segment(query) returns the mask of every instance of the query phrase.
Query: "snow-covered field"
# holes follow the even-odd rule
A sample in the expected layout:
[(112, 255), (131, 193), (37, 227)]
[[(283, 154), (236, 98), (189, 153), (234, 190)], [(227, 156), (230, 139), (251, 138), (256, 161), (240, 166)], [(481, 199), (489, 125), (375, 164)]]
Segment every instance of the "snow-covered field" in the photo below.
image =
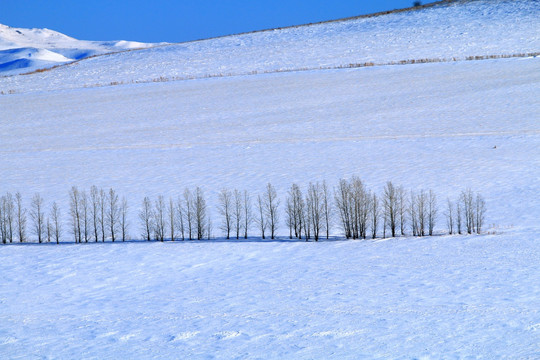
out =
[(189, 359), (371, 359), (379, 358), (426, 359), (538, 359), (540, 355), (540, 283), (538, 238), (530, 233), (514, 233), (506, 235), (387, 240), (382, 242), (344, 241), (315, 243), (261, 242), (242, 243), (205, 242), (146, 243), (49, 246), (2, 246), (0, 301), (0, 352), (3, 358), (114, 359), (122, 358)]
[[(64, 245), (17, 244), (0, 247), (0, 358), (177, 358), (204, 359), (259, 358), (291, 359), (424, 358), (540, 359), (540, 195), (540, 58), (523, 58), (242, 75), (254, 69), (259, 72), (366, 61), (386, 63), (404, 59), (535, 52), (539, 51), (539, 2), (477, 0), (387, 16), (231, 37), (99, 57), (39, 74), (0, 78), (0, 90), (16, 94), (0, 95), (0, 193), (21, 191), (28, 206), (30, 197), (38, 191), (49, 205), (58, 200), (67, 223), (69, 187), (114, 187), (130, 203), (130, 235), (139, 237), (138, 208), (144, 196), (178, 196), (185, 187), (202, 186), (211, 207), (217, 236), (219, 219), (216, 209), (218, 191), (224, 187), (245, 189), (255, 195), (269, 182), (275, 185), (282, 202), (289, 184), (326, 180), (333, 186), (340, 178), (359, 175), (372, 190), (380, 191), (388, 179), (409, 189), (434, 189), (441, 205), (436, 232), (445, 231), (442, 203), (465, 188), (481, 192), (487, 200), (488, 234), (477, 236), (443, 236), (366, 241), (344, 241), (336, 219), (332, 241), (314, 243), (279, 241), (225, 241)], [(84, 86), (179, 76), (199, 77), (228, 72), (239, 76), (89, 88)], [(285, 235), (283, 207), (279, 235)]]
[[(388, 179), (412, 189), (433, 189), (439, 196), (441, 205), (447, 196), (456, 197), (466, 186), (482, 193), (489, 202), (489, 221), (502, 225), (538, 226), (540, 150), (537, 145), (540, 134), (538, 90), (540, 59), (534, 58), (321, 71), (161, 83), (0, 96), (2, 112), (0, 187), (5, 191), (21, 191), (29, 198), (37, 191), (48, 201), (58, 200), (67, 216), (69, 188), (75, 185), (87, 190), (90, 186), (113, 187), (122, 195), (126, 195), (131, 206), (132, 235), (139, 236), (137, 210), (145, 195), (155, 198), (159, 194), (176, 197), (187, 187), (202, 186), (211, 204), (217, 205), (217, 193), (222, 187), (246, 189), (253, 194), (262, 192), (268, 181), (275, 185), (281, 198), (293, 181), (305, 186), (311, 181), (327, 180), (332, 186), (342, 177), (357, 175), (378, 192)], [(445, 229), (442, 218), (439, 227)]]

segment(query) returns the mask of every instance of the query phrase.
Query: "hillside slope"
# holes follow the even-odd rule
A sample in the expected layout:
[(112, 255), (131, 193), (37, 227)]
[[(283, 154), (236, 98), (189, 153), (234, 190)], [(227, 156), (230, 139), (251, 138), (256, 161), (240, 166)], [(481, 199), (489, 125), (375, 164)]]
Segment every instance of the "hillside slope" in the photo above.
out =
[[(340, 177), (359, 176), (378, 192), (387, 180), (392, 180), (410, 189), (431, 188), (441, 195), (441, 206), (446, 196), (455, 197), (467, 186), (489, 198), (489, 223), (538, 228), (539, 184), (535, 179), (540, 168), (540, 151), (537, 145), (540, 132), (538, 96), (540, 59), (510, 59), (320, 71), (146, 84), (0, 96), (1, 120), (0, 153), (4, 160), (0, 164), (0, 188), (14, 192), (22, 189), (29, 195), (39, 190), (47, 200), (57, 199), (67, 208), (67, 191), (73, 184), (87, 189), (92, 185), (116, 188), (133, 206), (130, 216), (134, 234), (138, 235), (137, 209), (144, 195), (156, 197), (159, 193), (176, 198), (185, 187), (203, 186), (215, 219), (220, 219), (217, 210), (217, 192), (223, 187), (245, 189), (256, 195), (269, 182), (273, 183), (283, 198), (290, 183), (306, 184), (315, 180), (327, 180), (333, 187)], [(287, 231), (282, 220), (280, 234)], [(442, 217), (437, 228), (444, 230)]]
[(381, 16), (261, 32), (151, 48), (146, 50), (115, 54), (90, 59), (46, 73), (0, 79), (0, 92), (12, 90), (18, 92), (72, 88), (120, 83), (143, 82), (158, 79), (180, 79), (269, 72), (344, 66), (368, 63), (383, 64), (413, 59), (464, 59), (470, 56), (522, 54), (540, 51), (540, 2), (527, 0), (460, 0), (416, 11), (398, 13)]

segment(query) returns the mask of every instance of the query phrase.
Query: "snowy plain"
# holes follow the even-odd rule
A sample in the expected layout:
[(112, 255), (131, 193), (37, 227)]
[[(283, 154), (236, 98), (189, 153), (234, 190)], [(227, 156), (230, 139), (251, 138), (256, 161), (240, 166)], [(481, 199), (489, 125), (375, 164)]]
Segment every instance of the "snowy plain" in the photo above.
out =
[(174, 359), (461, 359), (537, 359), (540, 354), (540, 278), (538, 270), (539, 249), (537, 236), (519, 233), (480, 236), (395, 239), (380, 242), (362, 241), (343, 241), (312, 243), (269, 242), (265, 243), (189, 242), (69, 245), (61, 246), (11, 246), (2, 248), (2, 285), (0, 289), (0, 351), (4, 358), (112, 359), (123, 358)]
[[(132, 238), (139, 235), (137, 212), (143, 196), (178, 196), (185, 187), (203, 186), (217, 227), (217, 192), (224, 187), (262, 192), (267, 181), (275, 185), (282, 202), (289, 184), (325, 180), (334, 186), (339, 178), (359, 175), (372, 190), (380, 191), (388, 179), (409, 189), (434, 189), (441, 203), (468, 187), (483, 194), (487, 201), (487, 234), (476, 236), (443, 236), (365, 241), (344, 241), (336, 220), (332, 240), (318, 243), (291, 242), (282, 237), (276, 241), (228, 241), (104, 244), (20, 245), (0, 246), (0, 355), (4, 358), (114, 359), (119, 358), (261, 359), (482, 358), (536, 359), (540, 357), (540, 195), (540, 58), (523, 58), (249, 75), (220, 78), (85, 88), (94, 82), (125, 81), (186, 74), (197, 76), (251, 65), (261, 71), (276, 69), (265, 62), (267, 48), (291, 57), (294, 68), (311, 66), (309, 57), (281, 45), (296, 36), (298, 46), (311, 30), (314, 40), (331, 31), (330, 39), (310, 46), (314, 66), (326, 64), (325, 56), (340, 64), (351, 60), (327, 47), (342, 46), (336, 38), (366, 40), (366, 56), (385, 63), (403, 58), (460, 56), (538, 51), (538, 1), (485, 1), (479, 0), (384, 17), (233, 37), (100, 57), (40, 74), (0, 78), (0, 90), (14, 89), (17, 93), (0, 96), (0, 191), (21, 192), (27, 202), (38, 191), (48, 204), (56, 199), (67, 217), (69, 187), (113, 187), (128, 198)], [(443, 21), (456, 22), (447, 31), (472, 27), (464, 42), (433, 32), (433, 43), (421, 42)], [(256, 60), (218, 46), (251, 37), (263, 37), (253, 51)], [(196, 66), (182, 58), (177, 65), (162, 62), (175, 57), (181, 46), (201, 47), (186, 54), (205, 59)], [(440, 234), (446, 228), (441, 214), (436, 230)], [(410, 40), (414, 24), (419, 31), (417, 42)], [(393, 52), (388, 39), (395, 39), (398, 53)], [(376, 47), (377, 35), (388, 41)], [(281, 220), (280, 235), (288, 234)]]
[(137, 209), (145, 195), (155, 198), (159, 194), (176, 198), (187, 187), (201, 186), (212, 204), (217, 204), (217, 193), (223, 188), (247, 190), (253, 194), (262, 192), (267, 182), (271, 182), (283, 197), (293, 181), (305, 186), (311, 181), (327, 181), (334, 186), (341, 177), (360, 176), (370, 188), (379, 191), (390, 180), (414, 190), (432, 189), (441, 195), (441, 204), (447, 196), (454, 198), (466, 187), (481, 192), (489, 201), (489, 218), (499, 225), (536, 226), (539, 206), (537, 172), (540, 165), (538, 101), (540, 58), (528, 58), (335, 70), (157, 83), (0, 96), (2, 115), (0, 184), (4, 191), (24, 191), (28, 198), (37, 191), (48, 201), (56, 200), (67, 210), (69, 188), (74, 185), (86, 189), (93, 185), (106, 188), (113, 187), (129, 200), (132, 226), (138, 225)]

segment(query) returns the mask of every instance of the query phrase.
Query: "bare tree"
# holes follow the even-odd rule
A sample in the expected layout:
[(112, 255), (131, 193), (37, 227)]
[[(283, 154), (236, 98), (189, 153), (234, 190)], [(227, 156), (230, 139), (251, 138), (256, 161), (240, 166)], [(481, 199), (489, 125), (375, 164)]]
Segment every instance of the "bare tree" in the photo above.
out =
[(458, 199), (457, 203), (456, 201), (456, 222), (457, 230), (458, 234), (462, 235), (462, 210), (461, 199)]
[(286, 222), (289, 228), (289, 237), (292, 239), (294, 231), (294, 236), (298, 238), (299, 234), (298, 233), (298, 225), (296, 196), (295, 195), (295, 188), (299, 187), (294, 183), (289, 190), (287, 194), (286, 203)]
[(288, 193), (288, 198), (291, 205), (289, 222), (291, 222), (292, 227), (294, 231), (294, 236), (301, 240), (302, 236), (302, 233), (305, 227), (306, 207), (303, 195), (300, 188), (297, 184), (293, 184), (290, 189)]
[(446, 220), (448, 231), (449, 234), (452, 235), (454, 231), (454, 221), (455, 223), (454, 214), (454, 205), (450, 199), (451, 198), (447, 198), (447, 207), (445, 215), (446, 216)]
[(193, 240), (194, 221), (195, 223), (194, 216), (194, 204), (193, 195), (192, 195), (190, 190), (186, 188), (184, 192), (184, 199), (185, 211), (183, 211), (186, 220), (188, 236), (189, 240)]
[(102, 189), (100, 189), (99, 196), (99, 214), (100, 226), (101, 230), (102, 242), (105, 242), (106, 234), (106, 223), (107, 221), (106, 216), (107, 200), (107, 196), (106, 192)]
[(11, 193), (8, 192), (6, 195), (6, 209), (7, 229), (8, 239), (11, 244), (13, 242), (14, 234), (15, 211), (15, 202), (13, 197)]
[(360, 178), (353, 176), (350, 181), (351, 197), (350, 209), (352, 224), (352, 229), (353, 239), (359, 239), (362, 235), (361, 213), (363, 205), (363, 196), (365, 192), (365, 188)]
[(382, 212), (383, 220), (383, 227), (382, 225), (383, 231), (383, 239), (387, 238), (386, 237), (386, 232), (388, 220), (388, 213), (384, 211)]
[(82, 243), (81, 222), (81, 212), (80, 208), (81, 202), (79, 190), (74, 185), (69, 192), (70, 202), (70, 211), (72, 226), (72, 232), (74, 236), (75, 243)]
[(3, 196), (1, 197), (0, 198), (0, 238), (3, 244), (7, 244), (7, 229), (6, 208), (6, 200), (4, 196)]
[(306, 241), (309, 241), (311, 238), (312, 224), (312, 217), (311, 204), (308, 198), (308, 194), (306, 194), (305, 197), (304, 203), (305, 205), (302, 212), (300, 213), (301, 219), (301, 223), (303, 227), (304, 235)]
[(484, 198), (479, 194), (477, 194), (476, 198), (475, 207), (476, 207), (475, 211), (476, 231), (479, 235), (480, 234), (483, 227), (483, 226), (485, 219), (486, 206)]
[(427, 217), (427, 196), (425, 191), (423, 190), (422, 189), (418, 195), (417, 194), (416, 205), (418, 217), (418, 236), (425, 236), (425, 229)]
[(90, 213), (92, 224), (93, 235), (95, 242), (98, 242), (100, 237), (100, 196), (98, 188), (95, 185), (90, 188)]
[(470, 235), (471, 234), (476, 232), (475, 210), (475, 200), (474, 193), (469, 188), (466, 192), (466, 202), (464, 207), (467, 219), (466, 224), (467, 222), (467, 231)]
[(32, 219), (33, 223), (34, 231), (35, 235), (37, 235), (39, 243), (42, 243), (45, 231), (45, 223), (43, 205), (43, 199), (37, 192), (32, 199), (30, 215)]
[(171, 241), (175, 241), (176, 234), (175, 229), (176, 231), (176, 208), (174, 202), (172, 198), (170, 198), (169, 201), (168, 211), (167, 213), (168, 217), (168, 221), (170, 233), (170, 237)]
[(329, 192), (328, 187), (326, 181), (323, 181), (322, 185), (322, 189), (324, 218), (325, 223), (326, 237), (327, 241), (329, 239), (329, 235), (331, 223), (332, 206)]
[(378, 220), (380, 216), (379, 201), (377, 196), (376, 193), (373, 193), (371, 203), (371, 212), (370, 216), (371, 222), (371, 233), (372, 239), (375, 239), (377, 235), (378, 224)]
[(116, 240), (116, 235), (118, 231), (119, 221), (120, 216), (118, 195), (116, 193), (111, 187), (108, 193), (107, 204), (107, 223), (111, 236), (112, 243)]
[(355, 176), (351, 178), (350, 185), (350, 208), (349, 213), (351, 214), (352, 228), (352, 235), (353, 239), (361, 238), (366, 239), (367, 235), (368, 219), (370, 212), (370, 207), (371, 197), (364, 184), (358, 177)]
[(211, 224), (210, 220), (207, 216), (207, 207), (203, 192), (201, 188), (197, 187), (195, 191), (194, 206), (195, 221), (196, 225), (197, 233), (197, 239), (202, 240), (206, 235), (210, 235), (209, 229), (211, 228)]
[(49, 216), (47, 216), (46, 225), (46, 232), (47, 242), (50, 243), (51, 241), (52, 236), (53, 232), (52, 228), (52, 224)]
[(405, 234), (406, 223), (407, 219), (406, 214), (407, 216), (407, 199), (406, 192), (402, 185), (396, 188), (397, 200), (398, 212), (400, 227), (400, 232), (401, 236), (404, 236)]
[(26, 210), (23, 206), (22, 196), (18, 191), (15, 196), (16, 202), (16, 209), (17, 225), (17, 229), (19, 242), (23, 243), (26, 239), (26, 221), (27, 223), (26, 214)]
[(259, 194), (257, 198), (258, 212), (258, 217), (257, 221), (259, 228), (261, 232), (261, 238), (265, 240), (265, 233), (267, 226), (266, 220), (264, 212), (264, 205), (263, 200)]
[(231, 192), (227, 189), (222, 189), (219, 195), (219, 211), (222, 216), (222, 224), (221, 229), (226, 233), (226, 239), (230, 239), (230, 234), (233, 224), (233, 211), (232, 196)]
[(392, 237), (395, 237), (396, 233), (397, 223), (399, 214), (398, 211), (399, 208), (398, 203), (398, 196), (396, 188), (392, 183), (393, 182), (388, 181), (384, 189), (383, 203), (384, 215), (387, 220), (387, 224), (391, 231)]
[(154, 209), (153, 214), (154, 218), (153, 222), (154, 226), (154, 232), (156, 241), (158, 240), (162, 242), (164, 241), (165, 232), (167, 227), (166, 218), (166, 213), (164, 197), (161, 195), (159, 195), (157, 200), (156, 200)]
[(3, 243), (8, 242), (12, 244), (14, 235), (15, 209), (15, 202), (11, 193), (8, 193), (0, 198), (0, 233)]
[(151, 236), (153, 225), (152, 207), (150, 199), (146, 196), (143, 200), (142, 207), (139, 213), (139, 218), (141, 222), (142, 236), (145, 240), (149, 241), (151, 240)]
[(176, 209), (176, 220), (180, 228), (181, 236), (183, 242), (185, 239), (185, 233), (184, 212), (184, 207), (182, 203), (182, 199), (183, 198), (179, 197), (177, 202)]
[(128, 206), (127, 199), (123, 196), (122, 201), (120, 207), (120, 226), (122, 237), (122, 241), (124, 242), (128, 236)]
[(315, 241), (319, 241), (320, 232), (324, 225), (324, 214), (323, 193), (321, 185), (318, 182), (314, 184), (312, 183), (309, 184), (307, 198), (307, 207), (310, 213), (311, 227)]
[(425, 230), (429, 220), (428, 213), (428, 198), (426, 192), (422, 189), (417, 195), (411, 190), (411, 200), (409, 205), (411, 220), (411, 228), (414, 236), (425, 236)]
[(244, 214), (243, 218), (244, 222), (243, 226), (244, 234), (244, 238), (247, 239), (248, 237), (248, 231), (251, 227), (251, 225), (253, 221), (253, 216), (252, 209), (251, 198), (247, 191), (248, 190), (244, 190), (243, 197), (243, 208)]
[(410, 194), (409, 209), (410, 221), (411, 231), (413, 235), (414, 236), (418, 236), (418, 216), (416, 206), (416, 197), (415, 193), (411, 190)]
[(268, 182), (266, 189), (265, 197), (264, 202), (264, 210), (267, 220), (268, 225), (271, 233), (271, 239), (275, 239), (275, 234), (278, 224), (278, 211), (279, 201), (277, 198), (277, 194), (275, 188)]
[(50, 215), (52, 227), (52, 232), (55, 240), (57, 244), (59, 244), (59, 240), (61, 236), (61, 219), (60, 221), (61, 215), (60, 210), (56, 202), (53, 202)]
[(293, 202), (290, 196), (288, 196), (286, 200), (286, 205), (285, 203), (286, 209), (286, 223), (289, 229), (289, 238), (292, 239), (293, 237), (293, 229), (295, 228), (295, 224), (294, 209)]
[(428, 227), (429, 235), (432, 236), (433, 234), (434, 229), (436, 221), (437, 213), (438, 213), (436, 196), (432, 190), (429, 190), (427, 204), (428, 209), (427, 214), (428, 220)]
[(85, 242), (87, 243), (89, 239), (90, 235), (90, 225), (91, 227), (90, 215), (91, 211), (87, 194), (84, 190), (80, 194), (80, 205), (82, 233)]
[(462, 203), (463, 215), (464, 219), (466, 228), (468, 234), (472, 234), (475, 230), (475, 214), (474, 197), (472, 192), (469, 188), (461, 193), (460, 199), (461, 205)]
[(352, 203), (351, 197), (351, 192), (350, 185), (346, 179), (340, 179), (338, 186), (335, 190), (335, 203), (338, 210), (341, 221), (343, 228), (344, 234), (347, 239), (351, 238), (353, 236), (352, 225), (351, 202)]
[(243, 218), (242, 195), (239, 190), (235, 189), (233, 195), (233, 229), (235, 233), (237, 239), (239, 239), (242, 225)]
[(287, 217), (286, 221), (289, 228), (289, 235), (291, 239), (294, 231), (294, 236), (301, 239), (302, 235), (302, 224), (304, 217), (303, 210), (304, 212), (304, 203), (302, 194), (300, 189), (297, 184), (292, 184), (287, 196), (286, 205), (286, 213)]

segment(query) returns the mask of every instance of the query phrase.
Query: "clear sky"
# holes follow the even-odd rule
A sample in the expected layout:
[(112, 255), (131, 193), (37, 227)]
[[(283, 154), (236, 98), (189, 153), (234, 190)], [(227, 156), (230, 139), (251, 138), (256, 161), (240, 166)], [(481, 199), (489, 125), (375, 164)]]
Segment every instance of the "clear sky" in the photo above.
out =
[[(0, 23), (14, 27), (34, 28), (49, 28), (79, 39), (88, 40), (129, 40), (147, 42), (180, 42), (236, 33), (340, 18), (412, 6), (412, 0), (234, 0), (132, 0), (128, 1), (112, 0), (0, 0)], [(425, 0), (421, 3), (434, 2)]]

